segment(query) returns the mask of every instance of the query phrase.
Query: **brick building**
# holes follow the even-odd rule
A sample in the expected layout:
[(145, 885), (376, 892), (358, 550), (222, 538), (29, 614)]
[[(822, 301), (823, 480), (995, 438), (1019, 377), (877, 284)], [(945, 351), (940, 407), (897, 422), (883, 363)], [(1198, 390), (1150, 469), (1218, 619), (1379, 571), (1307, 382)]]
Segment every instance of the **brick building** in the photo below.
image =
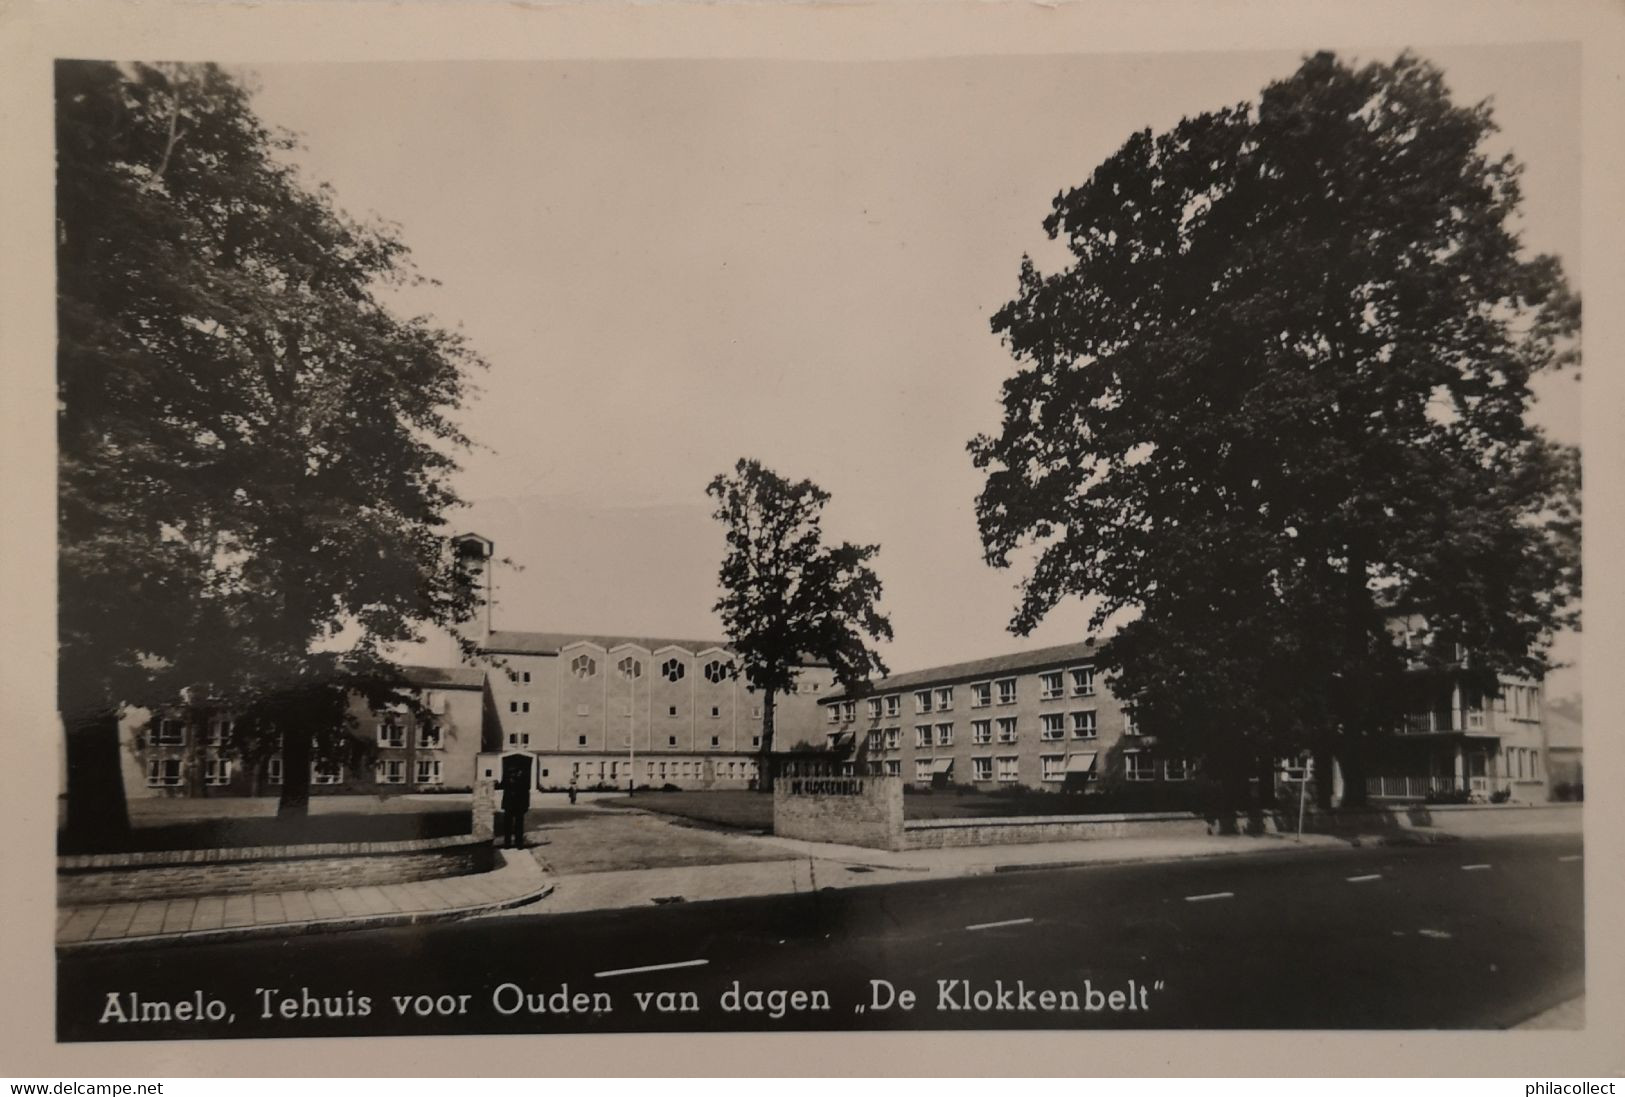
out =
[[(358, 697), (352, 701), (353, 734), (373, 760), (361, 765), (312, 763), (312, 793), (411, 791), (472, 787), (484, 720), (484, 672), (471, 668), (406, 667), (404, 673), (427, 715), (416, 715), (404, 704), (376, 712)], [(280, 753), (251, 764), (232, 748), (232, 712), (204, 702), (155, 711), (131, 708), (121, 717), (122, 769), (126, 797), (278, 795), (285, 778)]]
[(915, 785), (948, 784), (993, 789), (1003, 786), (1060, 789), (1117, 781), (1141, 783), (1188, 781), (1192, 771), (1184, 759), (1159, 755), (1153, 740), (1135, 733), (1130, 715), (1116, 702), (1097, 673), (1093, 640), (898, 674), (869, 684), (861, 693), (836, 690), (821, 700), (828, 746), (864, 771), (898, 776)]

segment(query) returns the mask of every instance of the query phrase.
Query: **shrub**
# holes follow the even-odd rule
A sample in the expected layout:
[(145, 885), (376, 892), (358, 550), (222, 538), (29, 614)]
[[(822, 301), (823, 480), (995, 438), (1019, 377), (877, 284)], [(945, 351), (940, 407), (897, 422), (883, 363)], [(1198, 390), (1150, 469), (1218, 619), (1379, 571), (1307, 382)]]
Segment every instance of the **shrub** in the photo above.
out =
[(1491, 793), (1489, 799), (1492, 804), (1498, 804), (1507, 802), (1510, 798), (1511, 793), (1510, 789), (1501, 789)]

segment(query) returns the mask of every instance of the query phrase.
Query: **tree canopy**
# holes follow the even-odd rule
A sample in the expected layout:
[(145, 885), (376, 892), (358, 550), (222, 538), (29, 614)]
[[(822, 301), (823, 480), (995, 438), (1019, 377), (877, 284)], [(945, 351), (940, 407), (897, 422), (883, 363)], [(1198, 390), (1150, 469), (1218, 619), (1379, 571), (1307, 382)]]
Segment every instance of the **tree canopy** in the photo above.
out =
[(717, 506), (714, 516), (725, 525), (727, 550), (719, 572), (720, 596), (715, 606), (749, 685), (764, 694), (761, 773), (770, 781), (769, 756), (773, 748), (774, 698), (793, 689), (801, 666), (811, 659), (829, 664), (838, 682), (851, 686), (887, 669), (870, 642), (892, 638), (891, 622), (877, 608), (883, 587), (869, 563), (879, 551), (879, 545), (824, 545), (821, 515), (831, 495), (808, 480), (792, 482), (754, 460), (740, 459), (732, 475), (720, 474), (706, 487)]
[(1453, 104), (1440, 71), (1415, 56), (1356, 67), (1322, 52), (1248, 102), (1186, 118), (1165, 133), (1136, 132), (1081, 185), (1058, 194), (1044, 229), (1070, 249), (1065, 269), (1046, 275), (1024, 258), (1017, 293), (991, 320), (1021, 367), (1003, 386), (1003, 428), (968, 447), (985, 480), (976, 508), (987, 560), (1000, 567), (1034, 554), (1011, 628), (1024, 634), (1066, 596), (1096, 597), (1095, 628), (1129, 618), (1102, 656), (1145, 728), (1194, 753), (1240, 765), (1283, 746), (1334, 745), (1356, 783), (1360, 742), (1398, 719), (1406, 661), (1387, 624), (1396, 607), (1420, 613), (1440, 640), (1432, 649), (1443, 662), (1459, 643), (1474, 653), (1467, 672), (1491, 692), (1498, 673), (1542, 674), (1554, 630), (1579, 623), (1579, 454), (1546, 438), (1528, 419), (1533, 375), (1576, 364), (1579, 305), (1554, 257), (1526, 254), (1517, 233), (1521, 167), (1511, 155), (1491, 155), (1492, 108)]
[(188, 690), (238, 708), (244, 751), (263, 752), (267, 735), (287, 752), (285, 801), (301, 806), (309, 773), (297, 756), (337, 745), (331, 725), (351, 689), (392, 692), (403, 683), (386, 651), (431, 623), (454, 627), (472, 613), (476, 595), (457, 572), (444, 521), (458, 500), (449, 480), (466, 440), (454, 420), (480, 360), (459, 334), (391, 310), (387, 290), (419, 279), (393, 226), (358, 222), (341, 212), (327, 188), (307, 185), (290, 161), (295, 139), (270, 130), (255, 116), (244, 84), (216, 66), (60, 62), (56, 69), (58, 174), (60, 707), (70, 732), (70, 802), (105, 792), (106, 751), (75, 752), (73, 729), (102, 728), (125, 705), (157, 706)]

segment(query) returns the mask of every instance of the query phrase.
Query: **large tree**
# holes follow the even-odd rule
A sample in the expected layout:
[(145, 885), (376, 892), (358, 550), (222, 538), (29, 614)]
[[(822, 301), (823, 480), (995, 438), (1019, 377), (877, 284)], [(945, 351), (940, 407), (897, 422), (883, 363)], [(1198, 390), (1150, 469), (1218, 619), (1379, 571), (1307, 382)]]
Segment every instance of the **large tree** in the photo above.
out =
[(1024, 259), (1017, 294), (991, 321), (1022, 366), (1003, 388), (1003, 429), (969, 444), (976, 466), (987, 473), (977, 512), (988, 561), (1002, 567), (1029, 550), (1036, 557), (1011, 628), (1026, 633), (1063, 597), (1097, 597), (1096, 627), (1129, 620), (1103, 655), (1125, 700), (1144, 711), (1144, 730), (1239, 769), (1286, 745), (1336, 749), (1352, 801), (1363, 795), (1362, 743), (1398, 720), (1406, 662), (1387, 625), (1391, 607), (1403, 605), (1427, 619), (1444, 654), (1460, 643), (1475, 653), (1466, 673), (1491, 693), (1498, 673), (1543, 673), (1554, 631), (1578, 621), (1578, 457), (1529, 423), (1532, 376), (1573, 363), (1580, 309), (1553, 257), (1526, 255), (1517, 233), (1520, 167), (1510, 154), (1493, 155), (1490, 105), (1455, 105), (1438, 70), (1413, 55), (1357, 68), (1323, 52), (1249, 102), (1187, 118), (1164, 133), (1136, 132), (1081, 185), (1057, 195), (1044, 228), (1071, 250), (1065, 269), (1046, 274)]
[(461, 338), (422, 318), (401, 319), (387, 303), (388, 288), (417, 280), (405, 247), (388, 225), (358, 223), (337, 209), (327, 188), (305, 185), (290, 161), (295, 142), (261, 123), (241, 82), (216, 66), (61, 62), (56, 66), (59, 349), (59, 703), (68, 737), (70, 828), (97, 832), (125, 824), (116, 742), (119, 714), (126, 708), (208, 698), (240, 711), (238, 751), (255, 756), (277, 748), (285, 754), (284, 807), (302, 811), (310, 771), (297, 760), (335, 748), (333, 727), (352, 687), (378, 698), (404, 684), (386, 652), (430, 622), (453, 627), (470, 615), (476, 593), (458, 575), (444, 516), (458, 501), (448, 482), (464, 438), (452, 419), (478, 360)]
[(893, 637), (889, 619), (876, 608), (883, 589), (869, 563), (878, 552), (878, 545), (824, 545), (820, 516), (831, 495), (808, 480), (792, 482), (754, 460), (740, 459), (732, 475), (718, 474), (706, 489), (716, 503), (715, 517), (725, 525), (727, 549), (718, 577), (722, 592), (715, 606), (749, 685), (763, 694), (763, 719), (760, 749), (762, 788), (772, 785), (775, 697), (793, 689), (801, 666), (811, 659), (829, 664), (840, 684), (851, 686), (888, 671), (870, 643)]

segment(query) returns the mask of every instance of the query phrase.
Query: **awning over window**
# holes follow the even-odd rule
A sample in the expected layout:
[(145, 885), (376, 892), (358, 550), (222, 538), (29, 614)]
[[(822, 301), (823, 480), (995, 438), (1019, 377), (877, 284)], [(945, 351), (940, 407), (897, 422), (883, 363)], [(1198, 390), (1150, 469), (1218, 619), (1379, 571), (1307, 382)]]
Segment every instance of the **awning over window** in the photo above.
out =
[(829, 737), (828, 746), (831, 751), (840, 752), (848, 749), (853, 745), (854, 733), (850, 732), (839, 732)]
[(951, 772), (953, 765), (954, 759), (950, 757), (948, 758), (936, 758), (932, 760), (931, 770), (932, 774), (945, 774)]
[(1066, 773), (1089, 773), (1093, 771), (1099, 752), (1084, 752), (1072, 754), (1067, 757), (1066, 768)]

